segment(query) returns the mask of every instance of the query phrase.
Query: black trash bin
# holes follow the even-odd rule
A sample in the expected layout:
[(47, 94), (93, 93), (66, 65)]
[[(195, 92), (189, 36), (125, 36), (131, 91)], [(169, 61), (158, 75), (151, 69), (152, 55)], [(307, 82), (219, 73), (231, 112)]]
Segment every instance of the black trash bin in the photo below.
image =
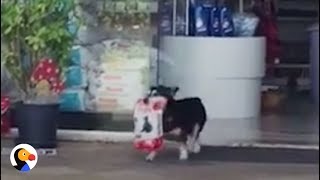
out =
[(59, 105), (57, 104), (40, 105), (28, 104), (21, 104), (23, 103), (17, 105), (14, 112), (13, 117), (18, 129), (18, 136), (16, 139), (16, 144), (28, 144), (36, 148), (55, 148), (57, 145), (57, 140), (56, 136), (57, 132), (57, 121), (59, 117)]

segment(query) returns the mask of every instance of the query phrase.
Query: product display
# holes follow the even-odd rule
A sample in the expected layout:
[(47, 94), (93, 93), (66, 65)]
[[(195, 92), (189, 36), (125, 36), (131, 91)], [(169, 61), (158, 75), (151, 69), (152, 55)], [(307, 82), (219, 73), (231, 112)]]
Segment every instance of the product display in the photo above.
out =
[(85, 91), (82, 89), (67, 89), (63, 91), (60, 98), (60, 108), (62, 111), (73, 112), (78, 112), (85, 111), (85, 101), (84, 103), (85, 97)]
[(212, 4), (208, 3), (209, 2), (206, 2), (202, 3), (196, 3), (195, 7), (194, 8), (194, 15), (193, 13), (195, 23), (194, 28), (195, 26), (195, 36), (209, 36), (210, 34), (210, 17), (211, 9), (213, 8)]
[(259, 18), (252, 14), (242, 13), (241, 15), (240, 13), (234, 15), (233, 19), (235, 30), (235, 36), (243, 37), (247, 37), (252, 36), (254, 35), (259, 22)]
[(66, 75), (66, 80), (65, 84), (67, 88), (85, 88), (87, 85), (87, 76), (86, 71), (79, 66), (71, 66), (66, 70), (65, 77)]
[(161, 0), (163, 1), (159, 1), (159, 33), (162, 35), (171, 35), (173, 32), (173, 0)]
[[(227, 37), (235, 36), (235, 30), (233, 18), (233, 14), (228, 6), (221, 2), (217, 0), (173, 0), (169, 1), (170, 0), (160, 3), (160, 23), (159, 27), (161, 35), (171, 35), (202, 36)], [(188, 31), (185, 29), (188, 28)]]
[(226, 6), (222, 6), (220, 12), (220, 20), (221, 36), (234, 36), (234, 26), (232, 16), (231, 10), (227, 7)]
[[(132, 112), (134, 105), (140, 97), (144, 95), (149, 87), (150, 58), (152, 53), (150, 53), (152, 36), (150, 22), (150, 12), (152, 3), (147, 0), (128, 1), (124, 0), (113, 0), (105, 2), (95, 2), (96, 7), (89, 8), (87, 3), (82, 4), (79, 8), (84, 21), (85, 26), (79, 27), (78, 40), (72, 49), (70, 55), (71, 63), (65, 70), (65, 80), (67, 88), (63, 93), (60, 99), (62, 103), (61, 108), (62, 111), (80, 111), (96, 113), (111, 113), (116, 112), (123, 113)], [(71, 21), (70, 22), (69, 31), (73, 28)], [(164, 14), (167, 13), (164, 7)]]
[(214, 36), (219, 36), (221, 35), (221, 31), (220, 24), (221, 26), (220, 19), (220, 8), (218, 6), (214, 6), (211, 12), (211, 35)]
[(106, 45), (106, 51), (102, 54), (100, 67), (103, 69), (99, 74), (95, 74), (95, 81), (89, 84), (89, 88), (91, 91), (92, 100), (98, 111), (102, 112), (121, 111), (131, 111), (135, 103), (146, 91), (149, 86), (149, 81), (148, 79), (150, 51), (146, 44), (141, 41), (132, 41), (115, 39), (117, 40), (110, 40), (103, 43)]

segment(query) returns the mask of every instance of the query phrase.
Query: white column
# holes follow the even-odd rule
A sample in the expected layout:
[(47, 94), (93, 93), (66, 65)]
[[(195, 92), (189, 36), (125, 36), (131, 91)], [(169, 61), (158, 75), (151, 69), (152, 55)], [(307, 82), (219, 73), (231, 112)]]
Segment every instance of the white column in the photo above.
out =
[[(208, 121), (201, 138), (203, 143), (207, 145), (223, 145), (249, 139), (256, 136), (257, 125), (260, 112), (260, 100), (261, 80), (264, 75), (265, 69), (265, 42), (264, 38), (231, 38), (197, 37), (163, 37), (161, 47), (166, 58), (166, 61), (161, 61), (160, 66), (160, 77), (165, 85), (172, 86), (180, 86), (180, 91), (177, 98), (197, 96), (201, 98), (205, 104), (208, 116)], [(173, 61), (170, 63), (164, 63), (164, 62)]]

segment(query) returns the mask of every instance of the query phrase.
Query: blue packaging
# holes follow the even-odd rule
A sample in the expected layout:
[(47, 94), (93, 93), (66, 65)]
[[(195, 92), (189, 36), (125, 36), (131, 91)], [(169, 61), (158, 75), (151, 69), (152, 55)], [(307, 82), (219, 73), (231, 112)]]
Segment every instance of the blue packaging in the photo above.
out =
[(162, 35), (172, 35), (173, 27), (173, 21), (172, 23), (173, 17), (173, 1), (171, 0), (162, 0), (160, 1), (159, 2), (159, 33)]
[(80, 47), (75, 46), (75, 47), (72, 48), (70, 54), (70, 58), (72, 65), (76, 65), (80, 66), (81, 64), (81, 58)]
[(87, 78), (85, 70), (84, 70), (79, 66), (72, 66), (68, 68), (65, 74), (66, 80), (66, 87), (71, 88), (85, 88), (87, 85)]
[(63, 112), (81, 112), (85, 111), (85, 104), (84, 99), (85, 101), (85, 91), (80, 89), (65, 89), (60, 96), (60, 110)]
[(220, 11), (220, 16), (221, 32), (221, 36), (234, 36), (234, 26), (232, 14), (230, 9), (225, 6), (223, 6)]
[(234, 36), (234, 28), (233, 17), (231, 11), (227, 6), (215, 4), (211, 12), (210, 31), (211, 36), (221, 37), (226, 36)]
[(188, 29), (189, 27), (189, 33), (188, 35), (194, 36), (195, 34), (195, 15), (194, 17), (195, 12), (196, 4), (195, 0), (190, 0), (189, 3), (189, 12), (188, 16), (189, 20)]
[(204, 1), (196, 3), (194, 11), (196, 12), (194, 12), (195, 34), (197, 36), (209, 36), (210, 34), (210, 16), (213, 5), (208, 1)]
[(211, 13), (211, 19), (210, 28), (211, 26), (210, 32), (211, 36), (220, 36), (222, 35), (221, 30), (220, 16), (221, 8), (219, 6), (215, 5), (212, 10)]

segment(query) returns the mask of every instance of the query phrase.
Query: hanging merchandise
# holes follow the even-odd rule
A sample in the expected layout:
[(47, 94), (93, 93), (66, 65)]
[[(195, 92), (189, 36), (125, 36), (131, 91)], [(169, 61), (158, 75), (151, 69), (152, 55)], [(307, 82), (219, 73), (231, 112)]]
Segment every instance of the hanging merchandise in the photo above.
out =
[(267, 75), (272, 75), (273, 71), (273, 65), (277, 63), (279, 63), (280, 53), (281, 52), (280, 48), (280, 41), (278, 35), (278, 28), (276, 18), (276, 12), (275, 1), (273, 0), (254, 0), (253, 9), (253, 11), (259, 18), (260, 19), (256, 35), (265, 37), (267, 42), (267, 55), (266, 62), (270, 68), (267, 71)]

